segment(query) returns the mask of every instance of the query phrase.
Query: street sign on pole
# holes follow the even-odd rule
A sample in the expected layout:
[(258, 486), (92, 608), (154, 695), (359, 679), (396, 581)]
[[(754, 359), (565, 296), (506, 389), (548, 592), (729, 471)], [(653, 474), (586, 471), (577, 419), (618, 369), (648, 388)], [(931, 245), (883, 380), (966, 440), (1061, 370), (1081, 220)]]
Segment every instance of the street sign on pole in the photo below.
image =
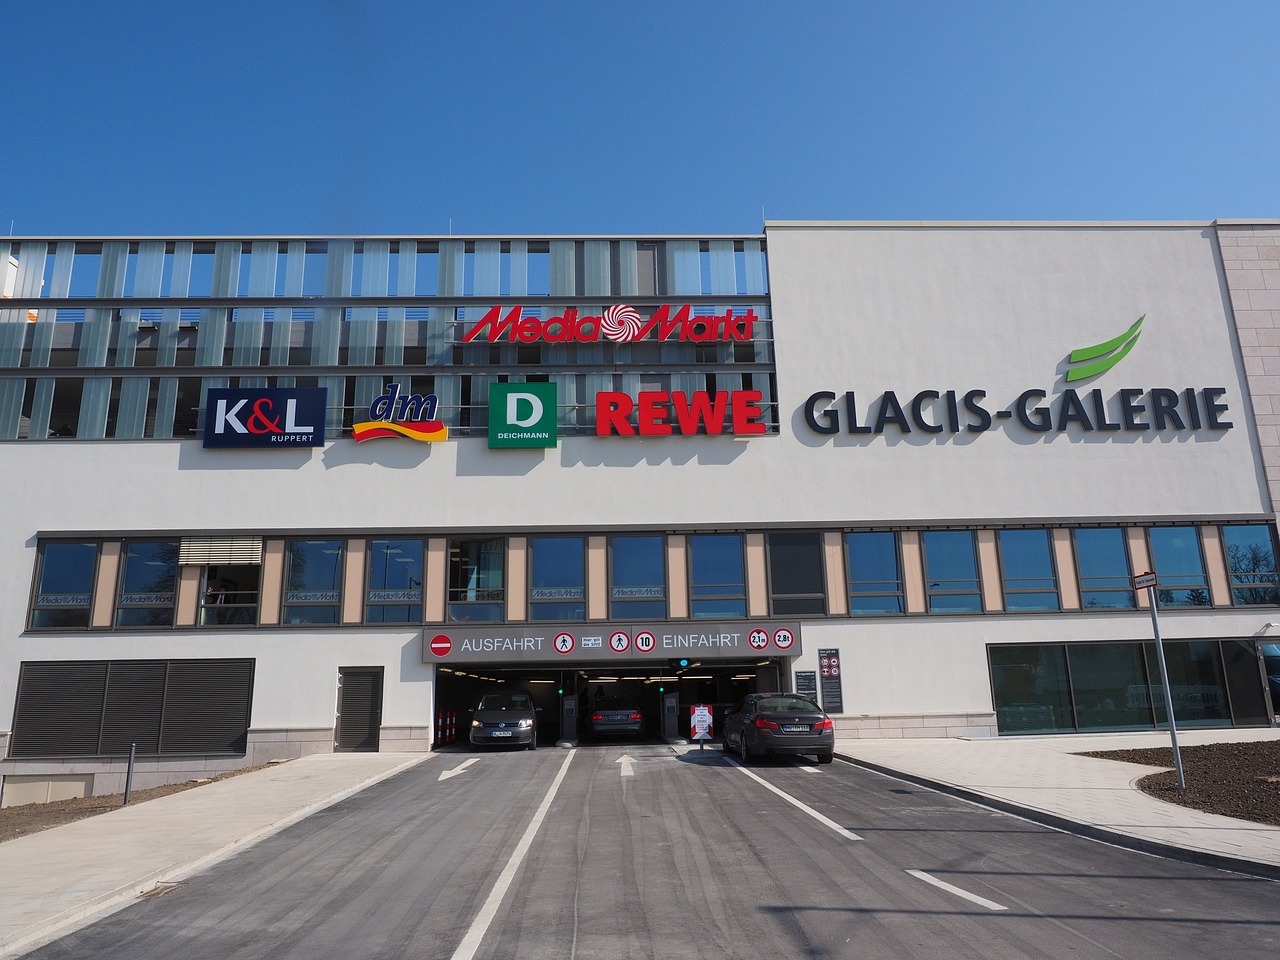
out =
[(1147, 589), (1155, 642), (1166, 709), (1179, 788), (1185, 790), (1186, 785), (1177, 734), (1172, 694), (1170, 687), (1158, 617), (1157, 576), (1153, 571), (1134, 577), (1135, 589)]
[(703, 743), (713, 738), (713, 721), (711, 707), (706, 705), (691, 705), (691, 739), (699, 742), (699, 749), (703, 748)]

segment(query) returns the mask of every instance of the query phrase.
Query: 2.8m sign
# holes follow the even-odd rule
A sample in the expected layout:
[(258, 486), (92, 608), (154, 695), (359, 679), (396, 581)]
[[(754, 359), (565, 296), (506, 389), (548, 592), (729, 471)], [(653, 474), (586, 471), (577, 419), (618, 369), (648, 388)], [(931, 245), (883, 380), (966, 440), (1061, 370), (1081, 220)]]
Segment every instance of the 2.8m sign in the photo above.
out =
[(208, 390), (205, 408), (203, 446), (207, 448), (314, 446), (324, 446), (327, 391), (323, 388), (287, 388), (237, 389), (216, 388)]

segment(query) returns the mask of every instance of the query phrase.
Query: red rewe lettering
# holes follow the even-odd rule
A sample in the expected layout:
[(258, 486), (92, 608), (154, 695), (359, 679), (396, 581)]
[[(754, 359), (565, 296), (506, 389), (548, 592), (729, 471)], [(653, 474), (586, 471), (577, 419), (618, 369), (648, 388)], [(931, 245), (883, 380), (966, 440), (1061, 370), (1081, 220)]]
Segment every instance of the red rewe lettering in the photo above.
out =
[(692, 394), (691, 400), (684, 392), (677, 392), (671, 395), (673, 411), (681, 433), (686, 434), (696, 434), (700, 423), (705, 424), (707, 434), (721, 434), (723, 430), (729, 395), (725, 390), (717, 392), (713, 401), (711, 395), (703, 390)]
[(601, 392), (596, 395), (596, 404), (597, 436), (607, 436), (613, 434), (631, 436), (635, 434), (635, 429), (627, 420), (634, 406), (632, 399), (628, 394), (617, 392)]
[(763, 420), (764, 413), (761, 407), (757, 405), (763, 398), (762, 391), (735, 391), (732, 395), (732, 414), (733, 434), (738, 435), (757, 435), (766, 433), (766, 426)]
[(640, 435), (664, 436), (672, 433), (672, 425), (667, 421), (671, 411), (667, 404), (668, 394), (661, 392), (640, 392), (639, 397), (639, 412), (638, 421)]

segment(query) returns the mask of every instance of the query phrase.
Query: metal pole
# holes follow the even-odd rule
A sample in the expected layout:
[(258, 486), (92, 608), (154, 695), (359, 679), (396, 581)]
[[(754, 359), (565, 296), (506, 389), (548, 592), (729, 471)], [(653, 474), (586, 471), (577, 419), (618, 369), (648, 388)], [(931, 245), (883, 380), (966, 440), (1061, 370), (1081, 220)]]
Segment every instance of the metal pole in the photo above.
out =
[(1155, 584), (1147, 587), (1156, 646), (1166, 709), (1172, 743), (1172, 747), (1179, 789), (1185, 790), (1186, 784), (1178, 742), (1172, 695), (1168, 675), (1158, 617), (1158, 607)]
[(128, 806), (131, 801), (131, 793), (132, 783), (136, 754), (136, 743), (131, 743), (126, 777), (123, 806)]

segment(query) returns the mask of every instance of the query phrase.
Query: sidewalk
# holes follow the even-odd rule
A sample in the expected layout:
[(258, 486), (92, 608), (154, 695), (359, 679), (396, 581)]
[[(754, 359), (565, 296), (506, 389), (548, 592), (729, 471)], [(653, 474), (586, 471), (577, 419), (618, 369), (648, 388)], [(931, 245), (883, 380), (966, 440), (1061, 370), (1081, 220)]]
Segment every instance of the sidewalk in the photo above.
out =
[[(843, 758), (1076, 833), (1128, 847), (1280, 880), (1280, 828), (1204, 813), (1151, 798), (1134, 787), (1135, 781), (1159, 768), (1075, 755), (1083, 752), (1170, 746), (1169, 734), (1156, 732), (1046, 737), (1012, 737), (993, 739), (838, 739), (835, 752)], [(1184, 747), (1201, 743), (1280, 739), (1280, 729), (1217, 729), (1179, 731), (1179, 744)]]
[(21, 953), (151, 889), (183, 877), (398, 772), (431, 758), (432, 754), (357, 753), (315, 755), (0, 843), (0, 958)]

